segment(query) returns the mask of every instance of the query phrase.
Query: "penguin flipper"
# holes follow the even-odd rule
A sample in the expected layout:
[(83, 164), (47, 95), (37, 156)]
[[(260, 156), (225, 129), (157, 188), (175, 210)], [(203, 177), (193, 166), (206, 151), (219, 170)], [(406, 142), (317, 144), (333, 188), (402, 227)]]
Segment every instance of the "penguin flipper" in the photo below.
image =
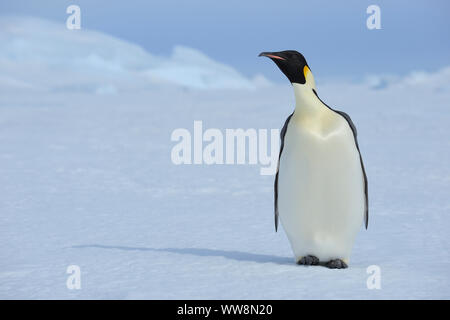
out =
[(281, 156), (284, 146), (284, 140), (288, 125), (289, 122), (291, 118), (294, 113), (292, 113), (286, 120), (282, 129), (281, 128), (280, 137), (281, 142), (280, 145), (280, 149), (277, 167), (274, 184), (274, 211), (275, 227), (275, 231), (277, 231), (278, 227), (279, 212), (278, 209), (278, 180), (280, 161)]

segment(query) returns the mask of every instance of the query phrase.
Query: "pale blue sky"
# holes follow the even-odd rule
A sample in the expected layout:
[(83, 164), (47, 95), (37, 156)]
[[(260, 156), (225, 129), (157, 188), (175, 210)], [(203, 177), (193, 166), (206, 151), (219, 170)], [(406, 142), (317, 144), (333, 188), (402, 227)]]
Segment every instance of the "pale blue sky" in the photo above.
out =
[[(295, 49), (304, 54), (314, 72), (321, 76), (331, 76), (360, 77), (368, 74), (385, 73), (404, 74), (413, 70), (433, 71), (450, 64), (450, 44), (448, 40), (450, 27), (450, 2), (443, 0), (414, 1), (392, 0), (375, 1), (357, 0), (335, 1), (237, 1), (233, 0), (221, 1), (195, 0), (186, 1), (132, 0), (123, 1), (93, 0), (66, 1), (62, 0), (17, 0), (0, 3), (0, 14), (23, 14), (46, 18), (64, 23), (67, 16), (65, 9), (70, 4), (80, 5), (82, 13), (82, 28), (99, 30), (138, 44), (150, 52), (158, 54), (169, 54), (174, 45), (184, 45), (196, 48), (217, 60), (231, 65), (246, 75), (262, 73), (274, 81), (284, 81), (283, 75), (273, 70), (273, 66), (256, 57), (260, 51)], [(380, 5), (382, 30), (367, 30), (366, 25), (366, 7), (371, 4)]]

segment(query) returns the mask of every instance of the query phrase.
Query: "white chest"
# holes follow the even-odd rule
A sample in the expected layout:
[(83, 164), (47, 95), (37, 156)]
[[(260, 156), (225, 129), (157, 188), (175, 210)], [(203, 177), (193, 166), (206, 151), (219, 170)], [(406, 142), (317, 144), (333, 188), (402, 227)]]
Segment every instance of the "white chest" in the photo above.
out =
[(362, 223), (364, 214), (364, 199), (363, 176), (358, 151), (355, 144), (353, 134), (345, 119), (333, 111), (323, 106), (319, 113), (313, 114), (294, 114), (289, 123), (284, 142), (284, 149), (280, 160), (278, 194), (279, 213), (282, 224), (287, 234), (297, 258), (309, 254), (315, 254), (320, 260), (336, 258), (348, 259), (354, 239)]

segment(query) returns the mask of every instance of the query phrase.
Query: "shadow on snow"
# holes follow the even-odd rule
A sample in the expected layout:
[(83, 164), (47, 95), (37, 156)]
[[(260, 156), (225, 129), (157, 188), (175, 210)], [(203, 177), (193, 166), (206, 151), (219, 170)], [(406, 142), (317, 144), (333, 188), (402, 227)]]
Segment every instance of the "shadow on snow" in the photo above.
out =
[(263, 254), (258, 254), (239, 251), (225, 250), (201, 248), (161, 248), (139, 247), (113, 246), (93, 244), (91, 245), (82, 245), (72, 246), (72, 248), (93, 248), (117, 250), (132, 251), (168, 252), (173, 253), (206, 257), (222, 257), (237, 261), (244, 261), (262, 263), (273, 263), (285, 265), (295, 265), (292, 258), (275, 256)]

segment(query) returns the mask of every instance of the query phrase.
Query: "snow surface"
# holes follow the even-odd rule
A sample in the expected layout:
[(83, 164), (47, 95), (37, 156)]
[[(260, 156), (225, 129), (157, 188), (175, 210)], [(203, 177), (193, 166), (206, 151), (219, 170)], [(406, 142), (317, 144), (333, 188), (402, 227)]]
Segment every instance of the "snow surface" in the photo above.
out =
[[(432, 73), (412, 73), (406, 77), (374, 76), (359, 84), (339, 81), (319, 81), (318, 92), (327, 103), (350, 114), (358, 129), (359, 140), (369, 179), (370, 217), (368, 232), (361, 228), (348, 270), (295, 266), (289, 244), (283, 231), (273, 232), (273, 176), (260, 176), (258, 165), (174, 165), (171, 161), (171, 132), (178, 127), (193, 131), (193, 120), (202, 120), (204, 128), (280, 128), (292, 110), (293, 94), (288, 84), (258, 86), (254, 81), (192, 49), (177, 48), (171, 58), (155, 57), (136, 46), (93, 31), (75, 34), (77, 52), (64, 40), (68, 31), (53, 29), (51, 23), (35, 19), (2, 18), (0, 26), (0, 298), (58, 299), (134, 299), (149, 298), (172, 299), (229, 298), (242, 299), (313, 299), (450, 298), (449, 208), (450, 180), (450, 67)], [(78, 265), (81, 269), (81, 290), (69, 290), (66, 286), (68, 265)], [(368, 290), (366, 267), (377, 264), (381, 269), (381, 290)], [(175, 76), (180, 64), (185, 72), (182, 81)], [(243, 90), (232, 90), (233, 84), (250, 84)], [(43, 38), (33, 40), (34, 33)]]

